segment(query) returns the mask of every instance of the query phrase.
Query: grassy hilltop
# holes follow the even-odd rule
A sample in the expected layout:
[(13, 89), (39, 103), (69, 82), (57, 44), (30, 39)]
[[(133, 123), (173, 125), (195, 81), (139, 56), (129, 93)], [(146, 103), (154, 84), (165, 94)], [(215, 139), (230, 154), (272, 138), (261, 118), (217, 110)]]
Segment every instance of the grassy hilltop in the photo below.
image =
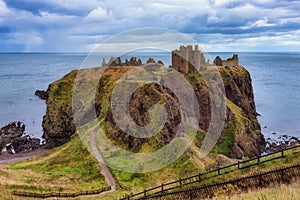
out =
[[(210, 119), (210, 102), (208, 89), (202, 77), (195, 73), (184, 74), (185, 78), (190, 82), (196, 94), (200, 107), (201, 118), (199, 124), (199, 129), (191, 146), (178, 160), (166, 167), (157, 171), (141, 174), (123, 172), (111, 169), (117, 183), (117, 191), (105, 197), (114, 199), (121, 196), (129, 191), (135, 192), (150, 187), (158, 185), (163, 182), (179, 179), (223, 164), (232, 162), (230, 158), (255, 157), (264, 149), (264, 140), (257, 120), (251, 79), (248, 71), (241, 66), (234, 67), (219, 67), (218, 69), (223, 79), (226, 92), (227, 117), (224, 128), (216, 146), (209, 155), (202, 159), (197, 155), (208, 127)], [(43, 124), (44, 134), (49, 146), (61, 146), (43, 156), (9, 165), (0, 166), (0, 172), (4, 178), (0, 183), (6, 190), (10, 191), (15, 189), (29, 191), (74, 191), (89, 190), (107, 186), (96, 159), (91, 155), (77, 135), (72, 112), (72, 97), (74, 86), (74, 82), (79, 71), (72, 71), (61, 79), (51, 84), (48, 89), (47, 109)], [(112, 91), (116, 83), (131, 67), (111, 67), (106, 69), (102, 77), (97, 83), (97, 92), (95, 96), (95, 103), (96, 113), (102, 124), (102, 129), (109, 139), (116, 145), (124, 149), (134, 152), (148, 152), (156, 150), (170, 142), (174, 136), (174, 130), (180, 122), (176, 100), (171, 91), (156, 84), (148, 84), (135, 92), (129, 104), (130, 112), (132, 118), (142, 124), (149, 122), (149, 114), (146, 110), (156, 103), (169, 106), (168, 112), (174, 117), (167, 117), (167, 126), (158, 134), (148, 139), (142, 139), (126, 136), (115, 124), (111, 114), (110, 99)], [(89, 80), (96, 78), (95, 71), (89, 71)], [(88, 116), (79, 116), (83, 125)], [(97, 140), (101, 141), (99, 134)], [(91, 84), (96, 83), (91, 80)]]

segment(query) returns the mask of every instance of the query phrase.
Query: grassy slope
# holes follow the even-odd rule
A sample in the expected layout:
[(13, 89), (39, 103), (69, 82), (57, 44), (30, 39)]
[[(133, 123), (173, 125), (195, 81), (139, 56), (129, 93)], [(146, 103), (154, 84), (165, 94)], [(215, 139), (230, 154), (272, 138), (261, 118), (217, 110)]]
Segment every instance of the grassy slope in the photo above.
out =
[(3, 188), (5, 186), (9, 190), (14, 190), (14, 189), (30, 191), (66, 191), (70, 192), (74, 191), (98, 189), (98, 188), (107, 186), (103, 176), (100, 173), (101, 170), (96, 159), (86, 150), (78, 136), (74, 136), (72, 140), (66, 144), (44, 155), (31, 159), (8, 165), (1, 165), (0, 168), (1, 177), (0, 184)]
[[(44, 156), (11, 165), (0, 166), (0, 173), (3, 172), (6, 178), (0, 181), (1, 186), (6, 185), (6, 189), (23, 189), (35, 191), (44, 188), (43, 190), (57, 190), (61, 188), (68, 191), (74, 191), (92, 189), (106, 186), (104, 179), (100, 174), (100, 169), (96, 161), (82, 145), (78, 137), (75, 136), (70, 142), (58, 148)], [(120, 189), (120, 186), (124, 188), (133, 188), (129, 191), (134, 192), (166, 182), (179, 179), (180, 177), (184, 177), (195, 174), (195, 172), (204, 171), (206, 165), (214, 163), (214, 159), (217, 153), (210, 155), (204, 159), (200, 159), (197, 154), (199, 140), (195, 142), (190, 151), (185, 153), (180, 159), (168, 166), (158, 171), (144, 174), (133, 174), (111, 170), (119, 183), (119, 190), (114, 194), (105, 195), (108, 199), (122, 196), (124, 192), (128, 193), (128, 190)], [(244, 119), (240, 109), (230, 101), (226, 103), (236, 117), (230, 129), (228, 129), (228, 136), (224, 138), (219, 144), (215, 152), (222, 152), (225, 154), (229, 153), (234, 135), (239, 127), (243, 125)], [(73, 88), (69, 83), (75, 78), (76, 72), (74, 71), (67, 75), (63, 79), (53, 83), (53, 91), (52, 95), (53, 99), (60, 102), (60, 104), (68, 104), (71, 100), (70, 95), (73, 94), (69, 91), (62, 91), (66, 88)], [(204, 137), (200, 132), (197, 136), (198, 140)], [(51, 117), (55, 117), (57, 113), (50, 111)], [(244, 73), (243, 69), (239, 69), (238, 73)], [(113, 71), (109, 75), (116, 75)], [(117, 74), (118, 77), (123, 74)], [(108, 88), (112, 87), (110, 84)]]
[(251, 190), (245, 193), (241, 193), (237, 191), (228, 192), (231, 194), (221, 194), (215, 199), (222, 200), (229, 200), (227, 199), (234, 200), (285, 200), (297, 200), (299, 199), (300, 189), (300, 180), (295, 180), (292, 184), (286, 185), (287, 184), (282, 184), (280, 185), (276, 184), (267, 188), (263, 188), (254, 190)]

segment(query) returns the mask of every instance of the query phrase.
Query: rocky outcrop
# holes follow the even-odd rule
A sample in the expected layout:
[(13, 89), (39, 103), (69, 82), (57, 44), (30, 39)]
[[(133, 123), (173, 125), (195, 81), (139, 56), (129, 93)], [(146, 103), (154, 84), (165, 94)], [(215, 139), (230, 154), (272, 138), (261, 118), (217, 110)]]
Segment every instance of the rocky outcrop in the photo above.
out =
[(48, 98), (48, 93), (46, 91), (40, 90), (36, 90), (35, 93), (35, 95), (39, 97), (39, 98), (43, 100), (47, 100)]
[[(261, 132), (261, 128), (257, 120), (257, 115), (255, 103), (254, 99), (254, 95), (250, 73), (244, 68), (240, 66), (234, 66), (232, 67), (224, 67), (220, 68), (226, 92), (227, 97), (235, 106), (232, 105), (229, 109), (229, 114), (233, 114), (235, 118), (236, 133), (234, 134), (235, 139), (234, 143), (232, 147), (231, 156), (236, 158), (249, 157), (254, 157), (260, 155), (265, 149), (265, 140)], [(227, 121), (227, 125), (232, 122)], [(235, 124), (230, 124), (232, 126)]]
[(0, 129), (0, 154), (4, 147), (6, 147), (7, 152), (11, 154), (13, 154), (13, 150), (15, 153), (27, 152), (35, 150), (40, 148), (40, 139), (34, 138), (32, 138), (28, 136), (23, 136), (25, 133), (25, 125), (20, 122), (14, 122), (5, 126)]
[(28, 136), (23, 136), (25, 137), (20, 137), (16, 138), (11, 141), (11, 146), (15, 152), (15, 153), (28, 152), (35, 150), (40, 148), (40, 139), (36, 138), (32, 138)]
[[(25, 125), (20, 122), (14, 122), (5, 126), (0, 129), (0, 154), (4, 147), (5, 147), (14, 139), (20, 137), (24, 134), (25, 130)], [(11, 152), (9, 148), (8, 147), (8, 152)]]
[[(150, 84), (138, 89), (132, 96), (129, 105), (129, 111), (132, 118), (137, 124), (143, 125), (149, 123), (149, 114), (147, 110), (157, 102), (164, 102), (168, 115), (167, 121), (160, 133), (150, 138), (136, 138), (127, 134), (119, 129), (114, 121), (110, 106), (110, 97), (116, 81), (125, 74), (130, 67), (122, 67), (118, 68), (113, 67), (107, 68), (98, 85), (99, 89), (96, 95), (95, 103), (96, 113), (99, 117), (105, 117), (105, 125), (108, 137), (117, 144), (130, 150), (138, 152), (145, 146), (157, 149), (171, 141), (178, 128), (181, 119), (179, 113), (180, 107), (177, 102), (176, 96), (172, 92), (158, 84)], [(256, 116), (256, 111), (250, 74), (242, 66), (235, 66), (231, 67), (218, 67), (223, 79), (226, 92), (228, 113), (224, 128), (221, 136), (214, 150), (215, 151), (234, 158), (251, 157), (257, 156), (264, 151), (265, 141), (260, 129)], [(72, 114), (72, 96), (73, 82), (78, 72), (74, 71), (59, 80), (55, 82), (48, 87), (49, 97), (47, 101), (47, 110), (43, 123), (44, 133), (43, 137), (47, 140), (48, 145), (51, 147), (57, 146), (69, 140), (71, 136), (76, 130)], [(209, 126), (211, 114), (210, 107), (210, 96), (204, 81), (201, 79), (200, 75), (189, 74), (184, 75), (194, 88), (200, 107), (200, 132), (206, 132)], [(85, 115), (81, 118), (85, 120)]]
[(49, 85), (47, 92), (48, 92), (49, 96), (46, 102), (47, 105), (46, 114), (43, 118), (42, 127), (43, 125), (43, 133), (42, 138), (46, 140), (45, 148), (51, 148), (56, 147), (65, 143), (70, 140), (70, 137), (74, 134), (76, 130), (72, 114), (72, 95), (74, 82), (77, 72), (73, 71), (68, 74), (61, 79)]

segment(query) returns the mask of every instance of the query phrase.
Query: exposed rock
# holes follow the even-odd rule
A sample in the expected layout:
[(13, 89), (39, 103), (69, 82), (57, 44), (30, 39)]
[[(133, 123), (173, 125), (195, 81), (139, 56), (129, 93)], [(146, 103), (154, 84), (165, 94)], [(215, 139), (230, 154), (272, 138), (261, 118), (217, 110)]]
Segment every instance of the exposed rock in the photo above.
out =
[[(20, 122), (14, 122), (5, 126), (0, 129), (0, 155), (2, 150), (6, 145), (7, 145), (14, 139), (22, 136), (25, 132), (25, 125)], [(11, 152), (9, 148), (8, 151), (9, 152)]]
[(48, 93), (46, 91), (40, 90), (36, 90), (35, 93), (36, 96), (40, 97), (40, 99), (45, 100), (49, 99), (48, 98)]
[(5, 146), (8, 153), (13, 154), (13, 150), (16, 153), (27, 152), (35, 150), (40, 148), (40, 139), (35, 138), (31, 138), (28, 136), (23, 136), (25, 133), (25, 125), (20, 122), (14, 122), (5, 126), (0, 129), (0, 149), (1, 147), (0, 153), (0, 155), (2, 150)]
[(43, 119), (43, 123), (42, 125), (44, 129), (44, 134), (43, 132), (42, 138), (46, 140), (46, 143), (45, 148), (53, 148), (61, 145), (65, 143), (70, 140), (70, 137), (74, 134), (76, 130), (72, 114), (72, 112), (71, 108), (65, 105), (64, 105), (59, 108), (59, 115), (57, 121), (57, 123), (51, 123), (51, 118), (49, 118), (50, 116), (46, 114)]
[(20, 137), (16, 138), (11, 141), (11, 145), (16, 153), (27, 152), (35, 150), (40, 148), (40, 139), (36, 138), (31, 138), (28, 136), (23, 136), (25, 137)]
[(267, 138), (266, 142), (266, 146), (265, 153), (271, 153), (275, 152), (280, 151), (283, 149), (285, 149), (292, 146), (299, 145), (300, 143), (300, 139), (296, 137), (292, 136), (284, 135), (282, 135), (276, 138)]
[(43, 118), (42, 127), (43, 125), (43, 133), (42, 137), (46, 142), (45, 148), (52, 148), (60, 145), (65, 143), (70, 140), (71, 135), (73, 135), (76, 131), (74, 122), (72, 114), (72, 97), (74, 82), (74, 80), (77, 74), (77, 70), (75, 70), (64, 76), (62, 80), (57, 81), (49, 85), (48, 89), (49, 93), (49, 97), (46, 102), (47, 106), (46, 110), (46, 114)]

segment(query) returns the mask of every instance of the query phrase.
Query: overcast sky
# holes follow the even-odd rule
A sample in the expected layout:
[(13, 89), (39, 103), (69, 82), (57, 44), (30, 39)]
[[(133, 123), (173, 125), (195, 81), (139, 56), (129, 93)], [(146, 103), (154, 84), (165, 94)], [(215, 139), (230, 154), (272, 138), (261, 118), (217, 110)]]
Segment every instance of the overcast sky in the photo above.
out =
[(159, 27), (171, 29), (188, 35), (195, 39), (205, 51), (300, 51), (300, 0), (294, 0), (167, 0), (148, 0), (144, 1), (138, 0), (24, 0), (0, 0), (0, 51), (5, 52), (83, 52), (92, 50), (95, 45), (112, 35), (135, 28), (152, 27)]

